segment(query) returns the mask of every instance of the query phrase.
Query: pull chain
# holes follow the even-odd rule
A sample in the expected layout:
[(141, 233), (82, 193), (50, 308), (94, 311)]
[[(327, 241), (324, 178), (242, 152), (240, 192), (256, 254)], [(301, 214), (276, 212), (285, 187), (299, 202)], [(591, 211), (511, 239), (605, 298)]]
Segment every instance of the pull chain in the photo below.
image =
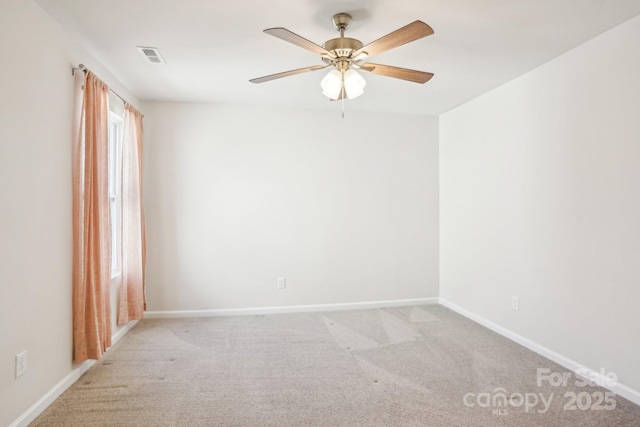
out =
[(342, 115), (343, 120), (344, 118), (344, 100), (346, 93), (345, 94), (344, 77), (344, 72), (342, 72), (342, 78), (341, 76), (342, 81), (341, 94), (341, 99)]

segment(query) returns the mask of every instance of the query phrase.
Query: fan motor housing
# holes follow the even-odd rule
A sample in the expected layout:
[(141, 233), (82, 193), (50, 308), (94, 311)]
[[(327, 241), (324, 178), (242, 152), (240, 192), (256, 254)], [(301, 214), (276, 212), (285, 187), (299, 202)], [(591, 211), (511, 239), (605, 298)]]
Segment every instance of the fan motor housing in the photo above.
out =
[(333, 53), (339, 57), (349, 57), (351, 53), (363, 47), (363, 43), (356, 39), (350, 38), (341, 37), (329, 40), (323, 44), (323, 48)]

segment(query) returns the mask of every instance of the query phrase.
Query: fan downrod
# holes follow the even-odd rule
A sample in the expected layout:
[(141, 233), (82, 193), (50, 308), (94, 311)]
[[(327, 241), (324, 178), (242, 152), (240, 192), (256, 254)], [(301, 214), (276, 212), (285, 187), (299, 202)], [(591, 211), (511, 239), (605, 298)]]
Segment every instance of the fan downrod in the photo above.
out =
[(340, 36), (336, 38), (327, 41), (321, 46), (336, 56), (333, 59), (323, 58), (324, 63), (333, 63), (337, 68), (341, 69), (337, 64), (344, 61), (348, 63), (342, 64), (342, 68), (347, 69), (351, 62), (351, 53), (363, 47), (363, 43), (358, 40), (351, 38), (344, 37), (344, 32), (352, 20), (352, 16), (347, 13), (338, 13), (333, 16), (332, 20), (334, 25), (340, 32)]

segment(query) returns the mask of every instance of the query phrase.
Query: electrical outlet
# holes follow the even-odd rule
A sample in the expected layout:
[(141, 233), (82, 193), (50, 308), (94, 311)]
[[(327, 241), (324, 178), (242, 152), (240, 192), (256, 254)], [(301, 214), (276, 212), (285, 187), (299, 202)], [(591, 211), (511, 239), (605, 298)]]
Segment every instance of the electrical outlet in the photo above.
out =
[(26, 350), (16, 355), (15, 360), (15, 377), (17, 378), (21, 376), (26, 373), (27, 369), (27, 352)]
[(512, 303), (511, 305), (513, 310), (515, 311), (519, 311), (519, 297), (515, 296), (512, 296)]
[(277, 288), (280, 289), (285, 289), (286, 287), (286, 278), (284, 277), (279, 277), (277, 280)]

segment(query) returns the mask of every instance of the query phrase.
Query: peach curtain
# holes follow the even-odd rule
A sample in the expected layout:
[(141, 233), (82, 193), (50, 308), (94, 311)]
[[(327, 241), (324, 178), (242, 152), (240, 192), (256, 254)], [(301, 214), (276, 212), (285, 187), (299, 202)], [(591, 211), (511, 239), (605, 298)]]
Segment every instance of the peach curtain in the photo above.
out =
[(110, 221), (108, 187), (108, 87), (91, 72), (87, 72), (85, 81), (81, 120), (73, 150), (73, 326), (73, 343), (74, 361), (79, 362), (89, 359), (99, 359), (111, 344), (110, 293)]
[(119, 296), (118, 318), (117, 325), (123, 325), (131, 320), (142, 319), (145, 308), (145, 289), (144, 285), (145, 277), (146, 246), (145, 223), (142, 202), (142, 157), (143, 115), (125, 102), (122, 155), (122, 234), (123, 238), (122, 259), (122, 281)]

